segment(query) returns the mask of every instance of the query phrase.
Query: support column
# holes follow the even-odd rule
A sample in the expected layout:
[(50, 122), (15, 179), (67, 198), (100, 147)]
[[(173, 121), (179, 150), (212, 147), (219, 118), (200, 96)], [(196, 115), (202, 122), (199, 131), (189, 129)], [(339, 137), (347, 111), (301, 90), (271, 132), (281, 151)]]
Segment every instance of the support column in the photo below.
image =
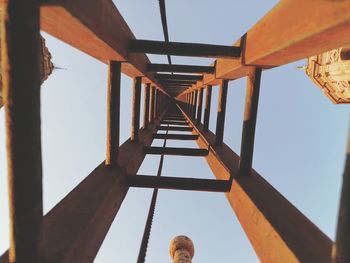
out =
[(110, 61), (108, 67), (108, 76), (107, 99), (107, 137), (106, 158), (105, 165), (116, 165), (119, 146), (120, 122), (120, 91), (121, 69), (121, 62), (114, 61)]
[(155, 92), (155, 87), (153, 86), (151, 86), (150, 97), (149, 106), (150, 104), (149, 119), (149, 124), (153, 124), (154, 122), (154, 108)]
[(262, 68), (254, 68), (248, 73), (247, 80), (246, 98), (245, 105), (244, 120), (242, 133), (242, 137), (240, 157), (240, 162), (239, 167), (240, 175), (249, 175), (252, 167), (253, 154), (256, 122), (259, 96)]
[(132, 109), (132, 120), (131, 137), (131, 141), (138, 141), (138, 136), (140, 117), (140, 99), (141, 91), (142, 77), (136, 77), (134, 78), (133, 89), (133, 97), (132, 104), (133, 102)]
[(43, 214), (42, 195), (42, 169), (41, 146), (40, 111), (40, 78), (39, 55), (40, 40), (39, 36), (40, 24), (40, 1), (9, 0), (2, 3), (2, 11), (1, 36), (3, 92), (5, 112), (5, 119), (7, 154), (9, 204), (10, 214), (10, 238), (9, 261), (18, 263), (31, 261), (39, 262), (42, 233)]
[(150, 93), (151, 85), (152, 84), (148, 83), (144, 86), (144, 103), (143, 120), (143, 129), (147, 129), (148, 128), (148, 124), (149, 120), (148, 121), (149, 116), (150, 106)]
[(155, 87), (154, 105), (154, 117), (153, 115), (154, 120), (156, 120), (158, 113), (158, 106), (157, 108), (158, 104), (158, 99), (159, 93), (158, 95), (158, 91)]
[(204, 124), (203, 131), (206, 132), (208, 131), (209, 125), (210, 116), (211, 104), (212, 86), (210, 85), (208, 85), (206, 89), (205, 105), (204, 114)]
[(197, 109), (198, 91), (198, 90), (194, 91), (194, 101), (193, 108), (192, 117), (195, 121)]
[(202, 112), (203, 96), (203, 88), (201, 88), (199, 89), (198, 104), (197, 118), (197, 122), (198, 124), (201, 123)]
[(189, 96), (190, 96), (189, 111), (189, 116), (191, 117), (192, 116), (193, 106), (193, 100), (194, 96), (193, 98), (193, 92), (191, 92)]
[(350, 238), (349, 234), (350, 228), (350, 134), (349, 132), (348, 141), (347, 152), (344, 171), (340, 202), (340, 204), (337, 227), (336, 240), (333, 246), (332, 257), (332, 263), (345, 263), (350, 262)]
[(215, 144), (217, 145), (221, 145), (223, 141), (224, 131), (225, 120), (226, 108), (227, 95), (228, 85), (228, 80), (222, 80), (222, 84), (220, 85), (218, 103), (217, 123), (216, 126), (216, 137)]

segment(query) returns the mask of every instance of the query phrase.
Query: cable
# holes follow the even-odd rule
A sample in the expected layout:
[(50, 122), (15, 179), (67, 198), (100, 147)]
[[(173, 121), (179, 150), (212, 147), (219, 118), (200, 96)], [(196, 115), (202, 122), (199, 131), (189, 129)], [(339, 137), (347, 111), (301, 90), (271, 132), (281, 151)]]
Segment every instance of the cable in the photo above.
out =
[[(146, 254), (150, 235), (151, 231), (152, 225), (155, 209), (157, 198), (158, 193), (158, 189), (154, 189), (153, 192), (151, 202), (147, 219), (145, 226), (144, 232), (141, 244), (137, 261), (137, 263), (144, 263), (145, 261)], [(157, 177), (160, 177), (162, 172), (164, 157), (163, 153), (161, 156), (157, 173)], [(163, 148), (165, 148), (166, 144), (166, 139), (165, 139), (163, 144)], [(168, 134), (168, 131), (165, 133)]]

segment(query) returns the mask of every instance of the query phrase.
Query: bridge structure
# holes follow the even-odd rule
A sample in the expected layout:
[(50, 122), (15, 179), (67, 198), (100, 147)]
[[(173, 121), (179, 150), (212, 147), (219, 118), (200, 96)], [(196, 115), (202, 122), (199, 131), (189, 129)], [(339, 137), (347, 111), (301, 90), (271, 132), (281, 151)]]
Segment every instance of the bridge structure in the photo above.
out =
[[(282, 0), (255, 25), (231, 46), (137, 40), (111, 0), (2, 0), (2, 25), (1, 32), (3, 83), (3, 92), (6, 122), (10, 217), (10, 248), (1, 258), (0, 262), (92, 262), (96, 255), (130, 187), (224, 192), (230, 204), (261, 262), (334, 262), (341, 263), (350, 262), (349, 235), (350, 219), (349, 186), (349, 157), (346, 162), (336, 241), (332, 241), (305, 216), (255, 171), (252, 166), (255, 129), (259, 97), (260, 80), (263, 71), (349, 44), (350, 22), (350, 1), (324, 1)], [(40, 29), (108, 65), (107, 140), (105, 160), (47, 214), (43, 216), (41, 139), (40, 120), (40, 102), (39, 33)], [(136, 174), (147, 154), (193, 156), (204, 157), (217, 180), (153, 176)], [(247, 76), (247, 88), (240, 157), (223, 141), (227, 100), (228, 82)], [(131, 136), (125, 143), (119, 143), (120, 112), (120, 83), (121, 73), (133, 78), (132, 119)], [(215, 62), (208, 66), (161, 64), (151, 64), (145, 54), (158, 54), (216, 58)], [(172, 140), (194, 140), (199, 148), (151, 147), (154, 138)], [(216, 131), (209, 131), (212, 88), (219, 88)], [(191, 135), (158, 133), (158, 130), (191, 131)], [(144, 110), (140, 109), (141, 89), (144, 84)], [(140, 128), (140, 118), (144, 122)]]

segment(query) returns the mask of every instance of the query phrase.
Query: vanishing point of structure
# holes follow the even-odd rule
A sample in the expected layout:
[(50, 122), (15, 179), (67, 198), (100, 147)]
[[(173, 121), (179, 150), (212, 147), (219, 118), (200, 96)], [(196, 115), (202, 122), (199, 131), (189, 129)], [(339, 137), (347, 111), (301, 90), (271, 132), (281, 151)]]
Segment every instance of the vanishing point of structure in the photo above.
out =
[[(232, 46), (223, 46), (162, 41), (137, 40), (111, 0), (2, 0), (2, 18), (1, 33), (3, 97), (5, 110), (9, 191), (10, 223), (10, 248), (1, 258), (0, 262), (92, 262), (96, 255), (130, 187), (138, 187), (223, 192), (236, 215), (261, 262), (274, 263), (306, 262), (319, 263), (350, 263), (350, 198), (350, 157), (346, 161), (336, 241), (329, 238), (252, 168), (255, 127), (262, 71), (349, 45), (350, 23), (350, 1), (323, 1), (287, 0), (281, 1)], [(40, 46), (40, 29), (108, 65), (108, 90), (107, 145), (105, 160), (47, 214), (43, 216), (41, 135), (40, 124), (40, 63), (38, 54)], [(137, 175), (138, 170), (147, 154), (194, 156), (204, 157), (217, 180)], [(247, 76), (247, 88), (240, 157), (227, 146), (223, 139), (227, 98), (228, 82)], [(120, 113), (120, 78), (122, 72), (133, 79), (133, 100), (132, 129), (130, 139), (120, 145), (119, 141)], [(217, 58), (214, 64), (206, 66), (162, 64), (151, 64), (147, 57), (147, 53)], [(198, 149), (171, 147), (151, 147), (154, 138), (168, 140), (193, 140), (199, 145)], [(211, 92), (215, 88), (220, 89), (215, 132), (209, 130)], [(159, 134), (157, 130), (190, 131), (193, 134)], [(140, 96), (142, 83), (146, 94), (144, 110), (140, 112)], [(140, 116), (144, 122), (140, 128)]]

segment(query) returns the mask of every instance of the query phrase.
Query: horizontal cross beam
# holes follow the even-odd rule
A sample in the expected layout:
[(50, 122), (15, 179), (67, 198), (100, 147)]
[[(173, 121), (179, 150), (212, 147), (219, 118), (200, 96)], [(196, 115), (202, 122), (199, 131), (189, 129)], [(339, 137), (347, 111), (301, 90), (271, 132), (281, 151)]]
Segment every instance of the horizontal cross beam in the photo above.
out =
[(144, 153), (147, 154), (156, 154), (161, 155), (159, 154), (170, 155), (189, 156), (207, 156), (208, 154), (208, 150), (206, 149), (190, 148), (186, 148), (162, 147), (144, 147)]
[(198, 135), (188, 134), (154, 134), (154, 139), (164, 139), (181, 140), (196, 140), (198, 139)]
[(202, 80), (203, 78), (203, 76), (201, 75), (194, 75), (176, 74), (167, 74), (157, 73), (153, 76), (158, 80)]
[(138, 175), (134, 176), (128, 176), (126, 180), (128, 186), (131, 187), (154, 188), (160, 189), (183, 190), (201, 191), (216, 192), (228, 192), (231, 185), (230, 180), (201, 179), (193, 178), (167, 177), (163, 177), (144, 175)]
[(207, 66), (187, 65), (183, 65), (171, 64), (173, 65), (165, 64), (148, 64), (146, 68), (147, 73), (148, 72), (173, 72), (192, 73), (214, 73), (215, 69), (215, 67), (211, 66)]
[(160, 122), (162, 123), (160, 124), (166, 124), (181, 125), (188, 125), (188, 122), (186, 121), (176, 121), (164, 120)]
[(159, 80), (159, 82), (165, 85), (170, 84), (187, 84), (191, 85), (196, 83), (196, 80)]
[(193, 129), (192, 127), (176, 126), (160, 126), (159, 125), (158, 130), (163, 130), (178, 131), (192, 131)]
[(158, 54), (165, 55), (187, 56), (198, 57), (228, 58), (236, 58), (240, 57), (241, 53), (241, 47), (229, 46), (218, 45), (204, 44), (193, 43), (171, 42), (158, 41), (144, 40), (131, 40), (129, 43), (129, 52), (140, 53)]
[[(195, 128), (192, 133), (199, 133), (199, 139), (195, 142), (202, 148), (210, 146), (206, 159), (216, 178), (222, 180), (228, 180), (231, 176), (233, 179), (230, 192), (225, 195), (229, 203), (235, 212), (238, 219), (256, 252), (261, 262), (275, 263), (286, 262), (310, 262), (327, 263), (331, 262), (332, 241), (317, 227), (260, 175), (252, 169), (250, 176), (239, 176), (239, 156), (235, 153), (224, 143), (219, 146), (215, 145), (215, 136), (211, 131), (203, 132), (203, 124), (194, 124), (182, 109), (183, 113)], [(186, 104), (181, 104), (184, 110)]]

